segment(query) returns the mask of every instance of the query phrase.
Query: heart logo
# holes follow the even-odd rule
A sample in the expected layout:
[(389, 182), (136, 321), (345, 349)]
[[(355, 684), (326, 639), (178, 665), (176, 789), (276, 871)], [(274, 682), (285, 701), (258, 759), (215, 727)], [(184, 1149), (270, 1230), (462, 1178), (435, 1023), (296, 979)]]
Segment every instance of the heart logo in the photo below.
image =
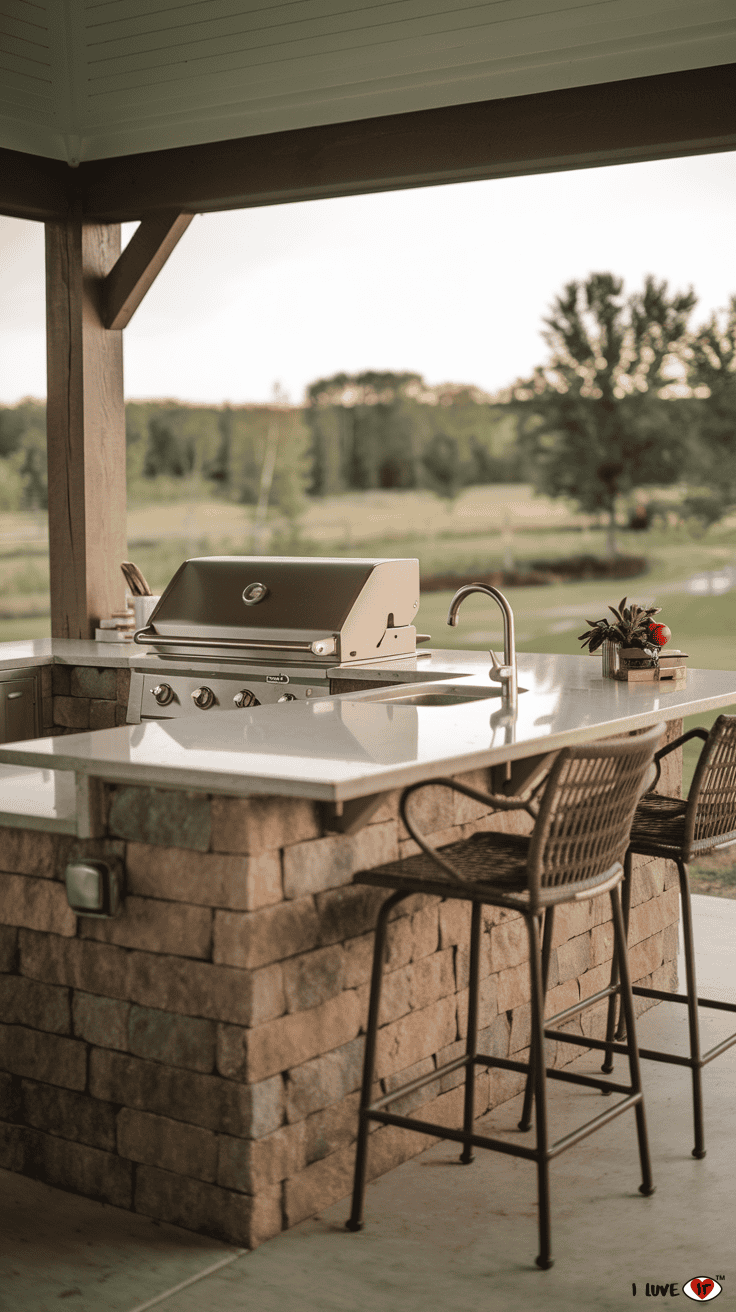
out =
[(694, 1277), (687, 1281), (683, 1288), (683, 1292), (690, 1298), (694, 1300), (705, 1301), (710, 1301), (721, 1293), (721, 1285), (711, 1277)]

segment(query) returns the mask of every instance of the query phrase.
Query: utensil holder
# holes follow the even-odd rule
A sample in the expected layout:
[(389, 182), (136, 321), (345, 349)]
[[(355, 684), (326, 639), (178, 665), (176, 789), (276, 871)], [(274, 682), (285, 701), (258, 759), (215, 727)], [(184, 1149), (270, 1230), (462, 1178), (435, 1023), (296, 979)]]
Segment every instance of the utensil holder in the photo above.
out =
[(145, 627), (153, 611), (160, 600), (160, 596), (138, 596), (134, 598), (135, 625), (136, 631)]

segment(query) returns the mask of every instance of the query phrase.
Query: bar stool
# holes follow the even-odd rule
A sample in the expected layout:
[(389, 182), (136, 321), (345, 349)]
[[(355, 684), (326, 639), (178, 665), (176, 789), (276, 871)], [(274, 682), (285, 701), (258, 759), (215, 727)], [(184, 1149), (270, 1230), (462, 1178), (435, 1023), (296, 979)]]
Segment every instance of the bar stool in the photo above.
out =
[[(408, 787), (401, 798), (401, 816), (422, 853), (354, 875), (354, 882), (395, 889), (381, 907), (376, 929), (360, 1108), (352, 1209), (346, 1228), (356, 1231), (362, 1228), (370, 1121), (399, 1126), (462, 1143), (462, 1163), (472, 1162), (474, 1146), (534, 1160), (537, 1167), (540, 1252), (535, 1261), (544, 1270), (552, 1265), (549, 1184), (549, 1160), (631, 1107), (635, 1110), (642, 1178), (641, 1194), (654, 1193), (619, 889), (631, 821), (651, 769), (652, 756), (662, 737), (662, 725), (640, 735), (560, 750), (546, 779), (524, 800), (493, 797), (451, 779), (437, 779)], [(372, 1102), (377, 1034), (387, 927), (392, 911), (405, 898), (419, 892), (472, 902), (466, 1054)], [(624, 1049), (629, 1059), (629, 1084), (611, 1084), (597, 1077), (545, 1067), (543, 1019), (555, 906), (609, 893), (621, 976), (620, 990), (629, 1038)], [(528, 930), (532, 1013), (530, 1062), (478, 1054), (478, 1001), (482, 905), (501, 907), (521, 912)], [(439, 784), (500, 810), (526, 810), (536, 821), (530, 837), (484, 831), (440, 849), (432, 848), (410, 819), (406, 803), (417, 790)], [(474, 1133), (474, 1088), (476, 1067), (495, 1067), (528, 1074), (533, 1089), (537, 1131), (535, 1148)], [(598, 1090), (614, 1090), (622, 1099), (555, 1143), (548, 1142), (546, 1076)], [(461, 1068), (465, 1069), (463, 1129), (454, 1129), (387, 1110), (392, 1102)], [(603, 1049), (604, 1041), (565, 1033), (560, 1040)], [(588, 999), (567, 1010), (566, 1020), (591, 1005)], [(540, 927), (544, 921), (544, 943), (540, 951)]]
[[(633, 853), (669, 858), (676, 863), (679, 875), (686, 974), (686, 994), (637, 986), (632, 991), (639, 996), (687, 1005), (690, 1055), (685, 1057), (657, 1050), (639, 1049), (640, 1057), (691, 1068), (695, 1143), (692, 1155), (701, 1160), (706, 1154), (704, 1138), (701, 1068), (736, 1043), (736, 1032), (703, 1054), (700, 1049), (699, 1006), (736, 1013), (736, 1004), (699, 998), (697, 993), (688, 864), (692, 857), (736, 843), (736, 716), (720, 715), (709, 733), (698, 727), (677, 738), (655, 754), (658, 781), (662, 759), (691, 739), (700, 738), (704, 741), (687, 800), (648, 793), (639, 802), (632, 826), (623, 887), (623, 912), (627, 935), (630, 909), (632, 857)], [(610, 1044), (614, 1034), (616, 1002), (615, 994), (610, 994), (607, 1039)], [(613, 1048), (609, 1050), (602, 1069), (607, 1073), (613, 1070)], [(618, 962), (614, 951), (612, 985), (617, 982)], [(626, 1020), (622, 1015), (615, 1038), (621, 1039)]]

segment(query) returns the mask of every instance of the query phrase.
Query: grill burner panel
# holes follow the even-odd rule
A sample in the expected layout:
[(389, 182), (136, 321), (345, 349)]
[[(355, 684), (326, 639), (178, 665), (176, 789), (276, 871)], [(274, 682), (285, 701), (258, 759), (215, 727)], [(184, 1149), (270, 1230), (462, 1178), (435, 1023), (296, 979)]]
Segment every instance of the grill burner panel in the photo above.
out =
[(132, 671), (127, 719), (129, 723), (139, 723), (144, 720), (200, 717), (213, 711), (229, 710), (234, 712), (265, 704), (271, 704), (284, 700), (308, 700), (329, 696), (329, 679), (319, 671), (307, 676), (283, 680), (274, 675), (269, 678), (265, 670), (254, 672), (252, 668), (226, 675), (202, 669), (172, 669), (168, 663), (162, 668), (151, 670), (149, 657), (149, 668)]

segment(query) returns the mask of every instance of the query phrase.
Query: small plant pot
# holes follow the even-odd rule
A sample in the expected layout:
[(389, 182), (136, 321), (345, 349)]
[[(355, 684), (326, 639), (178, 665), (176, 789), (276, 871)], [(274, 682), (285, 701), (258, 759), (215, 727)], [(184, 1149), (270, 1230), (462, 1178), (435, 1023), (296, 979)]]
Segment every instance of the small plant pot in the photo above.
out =
[(658, 652), (639, 648), (630, 648), (620, 647), (619, 652), (619, 672), (616, 677), (629, 682), (644, 682), (656, 680), (658, 676)]

